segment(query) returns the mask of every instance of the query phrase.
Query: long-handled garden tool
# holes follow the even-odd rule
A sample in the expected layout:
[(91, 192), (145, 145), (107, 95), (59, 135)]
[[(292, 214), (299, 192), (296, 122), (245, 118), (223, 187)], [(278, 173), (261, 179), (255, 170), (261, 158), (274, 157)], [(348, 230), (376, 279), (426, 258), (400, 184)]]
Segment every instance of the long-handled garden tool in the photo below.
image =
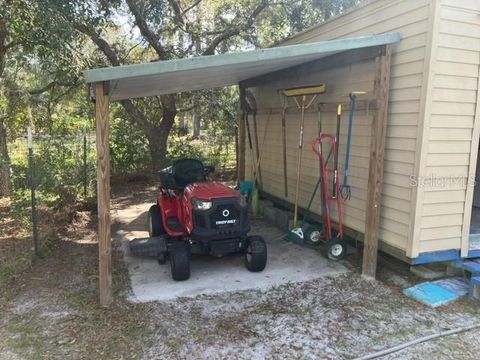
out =
[(287, 171), (287, 164), (286, 141), (286, 121), (287, 101), (287, 97), (282, 93), (281, 92), (282, 110), (282, 120), (281, 118), (282, 126), (282, 147), (283, 153), (282, 151), (283, 159), (283, 166), (284, 188), (284, 194), (285, 198), (288, 198), (288, 194)]
[(338, 159), (339, 145), (340, 129), (341, 125), (342, 105), (338, 103), (337, 112), (337, 118), (336, 131), (335, 142), (331, 145), (335, 147), (335, 148), (333, 152), (334, 158), (333, 178), (332, 197), (335, 198), (337, 197), (339, 188), (338, 177)]
[[(254, 173), (257, 181), (261, 184), (262, 182), (261, 170), (259, 166), (258, 170), (255, 165), (260, 155), (259, 144), (257, 124), (257, 103), (255, 98), (252, 92), (247, 89), (245, 93), (246, 100), (247, 106), (248, 104), (249, 111), (252, 115), (253, 125), (253, 133), (255, 141), (255, 153), (256, 155), (254, 159), (252, 156), (252, 164), (254, 164)], [(258, 171), (258, 174), (255, 172)]]
[[(313, 245), (317, 245), (321, 238), (322, 227), (317, 225), (310, 225), (306, 227), (308, 219), (310, 215), (312, 205), (318, 191), (322, 192), (322, 186), (321, 186), (323, 179), (322, 163), (319, 158), (319, 177), (314, 188), (306, 209), (305, 210), (300, 227), (292, 229), (292, 230), (287, 236), (287, 240), (299, 242), (304, 241), (309, 244)], [(319, 137), (322, 132), (322, 120), (321, 105), (319, 102), (317, 109), (317, 133)], [(322, 208), (322, 214), (326, 214), (323, 208), (325, 201), (321, 200)], [(322, 144), (319, 142), (319, 150), (322, 154)], [(332, 152), (331, 148), (326, 161), (328, 162), (328, 159)], [(323, 193), (321, 197), (323, 200)]]
[[(292, 237), (299, 237), (303, 239), (303, 231), (301, 227), (298, 227), (298, 206), (300, 190), (300, 180), (302, 164), (303, 144), (305, 117), (305, 112), (313, 103), (319, 94), (325, 93), (326, 89), (325, 83), (313, 86), (293, 88), (283, 90), (284, 97), (293, 97), (297, 106), (301, 111), (301, 119), (299, 137), (297, 169), (296, 189), (294, 207), (294, 211), (293, 228), (287, 236), (286, 238), (289, 239)], [(297, 99), (301, 97), (301, 102)]]
[[(260, 176), (261, 160), (264, 153), (264, 147), (266, 140), (267, 132), (271, 117), (272, 110), (270, 109), (265, 125), (263, 134), (262, 143), (259, 149), (259, 154), (257, 159), (254, 163), (254, 170), (255, 170), (253, 182), (254, 185), (257, 183), (257, 176)], [(253, 215), (255, 216), (259, 214), (259, 197), (257, 185), (253, 186), (252, 193), (252, 202), (251, 206)]]
[(346, 149), (345, 162), (344, 167), (343, 182), (340, 187), (340, 194), (343, 200), (349, 200), (351, 197), (351, 187), (349, 184), (349, 164), (351, 148), (352, 133), (353, 127), (353, 123), (355, 112), (356, 100), (356, 96), (362, 94), (366, 93), (362, 91), (357, 91), (349, 93), (350, 102), (350, 106), (349, 119), (347, 140)]
[[(248, 89), (245, 93), (245, 98), (246, 110), (244, 115), (245, 117), (246, 126), (249, 148), (251, 156), (251, 160), (253, 172), (253, 177), (256, 177), (255, 170), (255, 160), (259, 156), (257, 151), (257, 157), (255, 155), (252, 138), (250, 126), (249, 115), (252, 114), (254, 115), (254, 120), (256, 120), (256, 115), (257, 106), (256, 101), (252, 93)], [(256, 128), (256, 124), (254, 127)]]
[[(255, 163), (256, 176), (260, 176), (260, 172), (259, 170), (261, 167), (261, 160), (264, 152), (264, 148), (266, 140), (267, 132), (271, 117), (272, 113), (272, 109), (270, 109), (268, 115), (265, 125), (263, 135), (262, 142), (259, 149), (259, 155)], [(256, 182), (257, 178), (255, 176), (254, 178), (254, 182)]]

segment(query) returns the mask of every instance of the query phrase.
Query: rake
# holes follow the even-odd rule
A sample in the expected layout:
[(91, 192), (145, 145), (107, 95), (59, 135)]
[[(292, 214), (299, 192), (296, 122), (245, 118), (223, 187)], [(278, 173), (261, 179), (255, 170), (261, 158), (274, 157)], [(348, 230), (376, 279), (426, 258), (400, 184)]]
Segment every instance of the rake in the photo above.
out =
[(293, 97), (295, 102), (301, 113), (301, 120), (299, 136), (297, 170), (296, 187), (294, 207), (294, 211), (293, 228), (286, 237), (288, 239), (293, 240), (293, 238), (301, 238), (303, 241), (303, 230), (298, 225), (298, 208), (300, 188), (300, 179), (302, 164), (303, 144), (305, 117), (305, 112), (313, 103), (319, 94), (322, 94), (326, 92), (326, 84), (320, 84), (311, 86), (291, 88), (282, 90), (284, 97), (288, 98)]

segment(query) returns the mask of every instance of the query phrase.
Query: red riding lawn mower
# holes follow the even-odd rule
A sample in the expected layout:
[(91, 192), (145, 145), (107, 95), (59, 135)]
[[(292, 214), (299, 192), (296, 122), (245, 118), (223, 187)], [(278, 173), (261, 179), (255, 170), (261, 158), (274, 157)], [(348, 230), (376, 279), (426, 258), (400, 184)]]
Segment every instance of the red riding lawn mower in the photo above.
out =
[(264, 239), (260, 236), (247, 236), (250, 229), (248, 218), (248, 205), (246, 199), (240, 193), (225, 185), (210, 180), (209, 175), (214, 171), (213, 167), (205, 167), (201, 161), (192, 159), (182, 159), (174, 162), (172, 166), (164, 169), (160, 172), (161, 187), (156, 204), (151, 206), (148, 215), (149, 238), (133, 240), (130, 244), (131, 254), (143, 256), (156, 256), (160, 264), (164, 264), (170, 258), (172, 278), (178, 281), (185, 280), (190, 277), (190, 260), (191, 254), (201, 254), (219, 257), (234, 253), (243, 253), (245, 257), (245, 264), (248, 270), (255, 272), (261, 271), (265, 268), (267, 260), (267, 248)]

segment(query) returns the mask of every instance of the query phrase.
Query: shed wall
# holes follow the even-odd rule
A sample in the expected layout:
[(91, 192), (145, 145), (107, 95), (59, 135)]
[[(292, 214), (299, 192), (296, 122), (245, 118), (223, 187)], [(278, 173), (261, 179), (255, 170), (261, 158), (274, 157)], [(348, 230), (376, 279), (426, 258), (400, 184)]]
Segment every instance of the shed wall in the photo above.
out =
[(426, 99), (425, 126), (426, 130), (424, 136), (426, 145), (422, 149), (422, 158), (419, 171), (420, 180), (419, 197), (417, 240), (412, 248), (411, 256), (416, 257), (419, 253), (463, 248), (462, 256), (468, 255), (468, 240), (473, 191), (473, 181), (467, 182), (474, 179), (478, 149), (478, 124), (475, 126), (475, 114), (478, 118), (478, 100), (480, 60), (480, 0), (440, 0), (435, 30), (438, 34), (434, 45), (429, 88)]
[[(370, 34), (396, 31), (401, 33), (402, 41), (393, 47), (390, 92), (389, 114), (386, 145), (384, 184), (383, 189), (380, 237), (382, 241), (405, 252), (410, 244), (409, 238), (413, 231), (411, 226), (412, 204), (416, 199), (412, 190), (410, 175), (415, 173), (418, 127), (420, 123), (420, 105), (426, 62), (432, 4), (427, 0), (383, 0), (371, 2), (346, 14), (291, 38), (284, 45), (326, 40)], [(370, 62), (294, 79), (283, 79), (254, 89), (260, 106), (259, 128), (263, 129), (267, 118), (265, 114), (271, 108), (279, 108), (281, 102), (276, 89), (320, 82), (327, 83), (328, 93), (321, 97), (321, 102), (348, 102), (347, 94), (351, 91), (367, 90), (372, 97), (374, 64)], [(351, 172), (352, 198), (345, 206), (345, 225), (364, 233), (366, 196), (371, 127), (371, 111), (357, 112), (354, 128), (352, 168)], [(281, 130), (280, 115), (276, 114), (270, 121), (265, 151), (262, 161), (262, 174), (264, 190), (283, 199), (283, 178)], [(318, 175), (318, 163), (310, 149), (310, 143), (316, 132), (315, 114), (309, 114), (307, 120), (306, 142), (302, 180), (301, 206), (305, 207)], [(293, 202), (296, 168), (296, 153), (300, 120), (297, 112), (290, 106), (287, 121), (287, 130), (289, 201)], [(324, 114), (327, 131), (333, 133), (334, 113)], [(341, 143), (345, 144), (345, 133), (348, 114), (344, 114), (343, 129)], [(313, 209), (318, 213), (320, 205), (316, 202)], [(339, 156), (343, 160), (343, 149)], [(247, 164), (247, 171), (252, 166)]]
[[(263, 182), (263, 189), (271, 194), (284, 199), (282, 136), (280, 98), (276, 90), (283, 88), (301, 86), (307, 82), (311, 84), (321, 83), (332, 84), (327, 86), (327, 94), (322, 95), (318, 98), (320, 102), (335, 103), (346, 100), (344, 96), (353, 88), (373, 92), (373, 79), (374, 63), (370, 61), (346, 67), (342, 67), (327, 71), (317, 72), (307, 78), (287, 77), (256, 89), (254, 93), (260, 110), (257, 116), (260, 144), (262, 143), (268, 118), (271, 111), (264, 145), (262, 151), (261, 173)], [(372, 109), (357, 112), (352, 143), (351, 173), (352, 197), (345, 206), (344, 220), (349, 227), (363, 232), (365, 219), (366, 194), (368, 179), (368, 170), (372, 115)], [(317, 133), (317, 103), (315, 102), (306, 114), (303, 158), (301, 180), (300, 206), (306, 207), (319, 177), (319, 162), (311, 148), (311, 144)], [(293, 99), (289, 99), (289, 107), (286, 117), (287, 149), (288, 189), (288, 201), (293, 203), (295, 195), (300, 119), (300, 111), (296, 106)], [(327, 133), (335, 133), (336, 111), (331, 111), (322, 112), (322, 130)], [(347, 130), (346, 121), (348, 114), (344, 113), (340, 141), (341, 145), (339, 153), (342, 165), (344, 160)], [(247, 156), (247, 176), (251, 177), (252, 171), (251, 156)], [(319, 213), (320, 204), (318, 195), (313, 204), (314, 212)]]

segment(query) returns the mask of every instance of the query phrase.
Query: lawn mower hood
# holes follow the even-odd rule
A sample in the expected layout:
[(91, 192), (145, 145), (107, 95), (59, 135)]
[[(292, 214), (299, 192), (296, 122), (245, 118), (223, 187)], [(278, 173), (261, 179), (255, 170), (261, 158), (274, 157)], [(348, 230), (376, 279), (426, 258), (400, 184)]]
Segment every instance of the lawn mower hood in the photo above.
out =
[(193, 225), (191, 230), (193, 237), (199, 240), (223, 239), (234, 237), (244, 237), (249, 230), (247, 213), (248, 209), (246, 199), (238, 192), (227, 186), (217, 182), (199, 182), (188, 185), (184, 190), (183, 201), (188, 204), (191, 204)]
[(199, 183), (194, 183), (187, 186), (184, 191), (184, 196), (189, 200), (197, 199), (201, 200), (210, 201), (215, 199), (224, 198), (240, 198), (240, 193), (229, 187), (221, 183), (217, 182), (197, 182)]

